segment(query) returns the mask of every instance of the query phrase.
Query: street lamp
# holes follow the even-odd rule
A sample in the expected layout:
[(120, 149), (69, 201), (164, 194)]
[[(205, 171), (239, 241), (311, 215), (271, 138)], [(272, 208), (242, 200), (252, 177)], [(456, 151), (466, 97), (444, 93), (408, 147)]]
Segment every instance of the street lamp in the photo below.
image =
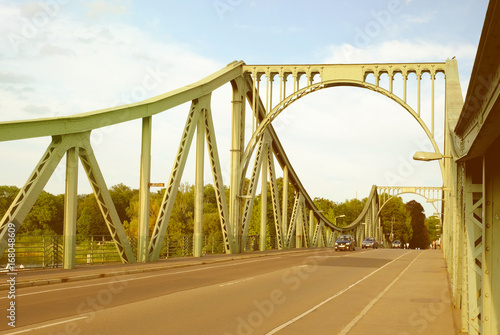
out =
[(414, 160), (425, 161), (431, 161), (438, 160), (444, 158), (451, 158), (451, 156), (445, 156), (439, 153), (433, 152), (428, 152), (416, 151), (413, 157)]

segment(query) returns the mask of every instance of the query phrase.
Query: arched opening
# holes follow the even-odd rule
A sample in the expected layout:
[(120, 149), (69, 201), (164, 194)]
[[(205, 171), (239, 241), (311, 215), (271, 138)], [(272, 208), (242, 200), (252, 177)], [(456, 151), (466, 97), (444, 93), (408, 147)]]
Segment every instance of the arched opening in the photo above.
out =
[[(372, 184), (404, 185), (423, 184), (435, 186), (443, 184), (438, 162), (427, 164), (412, 160), (413, 153), (429, 143), (429, 132), (425, 124), (420, 128), (415, 124), (415, 114), (411, 108), (395, 96), (368, 83), (340, 82), (328, 83), (325, 87), (335, 86), (335, 90), (318, 90), (314, 96), (307, 95), (298, 102), (286, 106), (287, 112), (275, 115), (273, 125), (297, 173), (310, 194), (340, 201), (346, 198), (366, 197)], [(345, 189), (339, 192), (323, 190), (328, 182), (332, 190)], [(378, 182), (371, 171), (376, 170), (384, 172), (378, 173)], [(382, 79), (388, 83), (389, 79), (386, 73)], [(414, 118), (407, 113), (401, 113), (405, 108)], [(315, 173), (310, 172), (313, 165)], [(371, 80), (372, 73), (366, 79)], [(359, 87), (370, 90), (360, 90)]]

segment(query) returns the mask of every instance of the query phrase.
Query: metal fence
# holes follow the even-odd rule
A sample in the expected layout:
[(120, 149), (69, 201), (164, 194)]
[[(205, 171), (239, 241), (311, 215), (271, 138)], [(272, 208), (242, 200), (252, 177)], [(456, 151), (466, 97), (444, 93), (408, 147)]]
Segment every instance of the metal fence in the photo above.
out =
[[(53, 268), (62, 267), (63, 259), (63, 236), (39, 236), (17, 235), (15, 245), (16, 264), (18, 267), (31, 268)], [(76, 265), (93, 264), (101, 264), (109, 262), (120, 262), (120, 258), (113, 242), (111, 236), (92, 236), (88, 237), (78, 236), (76, 243)], [(184, 235), (179, 237), (169, 236), (165, 237), (160, 257), (164, 258), (183, 257), (193, 256), (194, 242), (192, 235)], [(224, 253), (225, 251), (223, 239), (212, 236), (205, 236), (202, 251), (203, 255)], [(253, 235), (247, 237), (247, 242), (244, 249), (246, 252), (259, 250), (260, 239), (258, 235)], [(267, 236), (266, 249), (273, 249), (277, 248), (277, 241), (275, 236)], [(137, 239), (133, 236), (127, 238), (136, 254)], [(1, 268), (5, 268), (7, 264), (7, 256), (8, 252), (7, 249), (0, 261)]]

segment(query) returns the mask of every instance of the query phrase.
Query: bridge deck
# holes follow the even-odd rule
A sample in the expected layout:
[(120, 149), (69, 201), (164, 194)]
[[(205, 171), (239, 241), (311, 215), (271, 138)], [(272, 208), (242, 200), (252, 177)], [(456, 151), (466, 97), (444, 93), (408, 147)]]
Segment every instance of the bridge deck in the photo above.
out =
[[(248, 271), (236, 274), (244, 279), (227, 278), (228, 274), (221, 274), (220, 281), (224, 283), (231, 279), (230, 283), (241, 288), (235, 299), (239, 301), (233, 308), (243, 308), (246, 295), (250, 294), (250, 300), (261, 299), (251, 294), (258, 294), (258, 290), (237, 285), (251, 285), (258, 280), (257, 276), (271, 276), (275, 274), (289, 285), (298, 283), (281, 275), (280, 271), (298, 271), (304, 267), (304, 259), (316, 259), (317, 270), (301, 272), (300, 288), (293, 292), (273, 285), (274, 290), (282, 289), (286, 294), (287, 301), (275, 308), (292, 309), (296, 316), (304, 314), (298, 321), (288, 325), (284, 321), (290, 319), (281, 309), (253, 333), (299, 334), (303, 332), (347, 334), (456, 334), (448, 280), (441, 250), (396, 250), (392, 249), (364, 250), (357, 249), (353, 252), (333, 252), (331, 248), (319, 248), (314, 250), (309, 249), (282, 251), (275, 250), (233, 255), (213, 255), (200, 258), (180, 258), (163, 261), (125, 265), (120, 264), (83, 266), (71, 271), (59, 269), (25, 271), (17, 275), (17, 293), (22, 300), (24, 291), (29, 296), (35, 291), (52, 292), (54, 301), (62, 287), (75, 285), (81, 287), (98, 285), (99, 281), (110, 280), (102, 277), (115, 276), (113, 289), (118, 289), (122, 279), (130, 280), (131, 273), (147, 277), (156, 277), (164, 271), (176, 268), (175, 273), (185, 273), (184, 282), (188, 285), (194, 281), (198, 283), (191, 289), (183, 289), (177, 293), (192, 295), (199, 290), (199, 285), (217, 286), (219, 291), (223, 285), (213, 285), (213, 274), (197, 272), (202, 267), (212, 268), (244, 262)], [(99, 318), (96, 313), (96, 321), (88, 325), (83, 321), (76, 320), (80, 315), (66, 316), (59, 324), (53, 320), (48, 323), (39, 320), (19, 325), (21, 330), (39, 327), (64, 327), (65, 319), (74, 320), (80, 327), (95, 326)], [(249, 265), (256, 266), (260, 263), (267, 264), (272, 270), (266, 270), (260, 275), (253, 273)], [(329, 297), (324, 304), (318, 299), (308, 299), (323, 291)], [(162, 278), (159, 284), (174, 291), (175, 283)], [(307, 303), (295, 303), (295, 293), (308, 298)], [(207, 303), (202, 295), (191, 308), (195, 309)], [(217, 308), (219, 318), (226, 318), (223, 314), (224, 307)], [(311, 284), (313, 280), (324, 283), (321, 288)], [(107, 286), (97, 286), (98, 297)], [(173, 327), (193, 327), (192, 323), (181, 324)], [(143, 299), (147, 303), (147, 289), (143, 289)], [(79, 283), (57, 284), (66, 281), (83, 281)], [(45, 285), (40, 287), (22, 288), (27, 285)], [(283, 262), (288, 262), (285, 268), (278, 270)], [(80, 299), (92, 293), (81, 293)], [(139, 285), (138, 280), (127, 285)], [(148, 333), (148, 325), (144, 325), (144, 331)], [(281, 330), (276, 325), (287, 325)], [(237, 271), (228, 269), (234, 276)], [(122, 317), (124, 323), (128, 322), (127, 317)], [(234, 321), (229, 315), (229, 324)], [(163, 294), (156, 294), (160, 300)], [(66, 303), (60, 300), (58, 306)], [(323, 275), (330, 272), (330, 276)], [(145, 286), (152, 285), (145, 282)]]

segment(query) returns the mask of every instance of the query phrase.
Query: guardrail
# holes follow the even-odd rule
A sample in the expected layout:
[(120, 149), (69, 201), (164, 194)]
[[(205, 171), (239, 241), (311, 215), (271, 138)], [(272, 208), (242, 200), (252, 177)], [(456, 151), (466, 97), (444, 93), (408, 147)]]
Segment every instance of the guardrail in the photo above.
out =
[[(15, 243), (16, 265), (19, 268), (55, 268), (62, 267), (63, 259), (63, 236), (58, 235), (44, 236), (18, 235)], [(100, 235), (87, 237), (78, 236), (76, 244), (76, 265), (84, 265), (101, 264), (111, 262), (121, 262), (119, 255), (113, 242), (111, 236)], [(179, 237), (170, 236), (166, 236), (160, 256), (163, 258), (186, 257), (193, 256), (194, 240), (192, 235), (184, 235)], [(203, 246), (203, 254), (221, 254), (225, 252), (223, 239), (212, 236), (205, 236)], [(255, 251), (259, 250), (259, 235), (249, 235), (244, 251)], [(277, 248), (276, 236), (268, 236), (267, 241), (266, 249), (273, 249)], [(7, 262), (7, 257), (8, 251), (6, 250), (3, 256), (0, 260), (0, 268), (5, 269)], [(136, 246), (137, 242), (136, 237), (128, 237), (131, 246)]]

